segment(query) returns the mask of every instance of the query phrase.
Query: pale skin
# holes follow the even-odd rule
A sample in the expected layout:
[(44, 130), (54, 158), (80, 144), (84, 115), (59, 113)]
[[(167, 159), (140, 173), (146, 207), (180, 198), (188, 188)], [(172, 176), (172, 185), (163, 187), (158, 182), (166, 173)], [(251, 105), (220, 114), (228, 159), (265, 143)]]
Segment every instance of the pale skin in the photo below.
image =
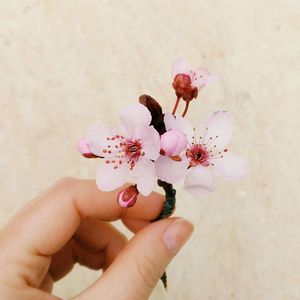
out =
[[(97, 270), (104, 270), (103, 274), (90, 286), (72, 299), (76, 300), (117, 299), (143, 300), (148, 299), (157, 282), (169, 263), (192, 234), (193, 226), (187, 221), (181, 218), (173, 218), (151, 223), (160, 214), (164, 199), (162, 195), (154, 192), (147, 197), (139, 197), (136, 205), (129, 209), (123, 209), (117, 204), (116, 196), (119, 191), (103, 192), (98, 189), (94, 181), (66, 178), (60, 180), (48, 190), (34, 199), (14, 216), (0, 232), (0, 290), (1, 300), (58, 300), (61, 299), (51, 294), (53, 284), (71, 271), (75, 263)], [(136, 235), (129, 242), (122, 233), (112, 226), (110, 222), (119, 219)]]

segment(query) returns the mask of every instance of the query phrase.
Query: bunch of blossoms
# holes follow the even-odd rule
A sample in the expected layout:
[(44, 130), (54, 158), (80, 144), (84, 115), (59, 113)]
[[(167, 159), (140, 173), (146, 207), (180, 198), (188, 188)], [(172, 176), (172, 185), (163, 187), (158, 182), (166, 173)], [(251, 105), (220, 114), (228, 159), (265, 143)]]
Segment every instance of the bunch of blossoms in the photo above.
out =
[[(190, 102), (198, 96), (207, 83), (215, 81), (216, 77), (205, 68), (191, 69), (185, 60), (179, 58), (172, 67), (173, 87), (177, 97), (172, 113), (163, 112), (159, 103), (150, 96), (142, 95), (139, 99), (139, 103), (130, 105), (122, 110), (120, 114), (120, 127), (116, 129), (102, 123), (95, 124), (88, 129), (84, 138), (78, 140), (78, 150), (85, 158), (99, 158), (100, 162), (96, 180), (98, 188), (104, 191), (110, 191), (121, 187), (127, 182), (133, 182), (134, 184), (122, 190), (117, 197), (118, 204), (125, 208), (131, 207), (136, 203), (139, 193), (145, 196), (149, 195), (153, 189), (156, 181), (166, 191), (166, 199), (164, 210), (159, 218), (167, 217), (173, 212), (175, 205), (175, 191), (172, 184), (183, 181), (185, 190), (196, 198), (204, 197), (215, 189), (215, 177), (221, 176), (230, 180), (236, 180), (247, 176), (247, 165), (243, 158), (231, 154), (227, 147), (233, 132), (233, 120), (227, 111), (217, 111), (204, 122), (194, 127), (184, 118), (190, 106)], [(186, 104), (183, 112), (180, 116), (177, 111), (180, 101)]]

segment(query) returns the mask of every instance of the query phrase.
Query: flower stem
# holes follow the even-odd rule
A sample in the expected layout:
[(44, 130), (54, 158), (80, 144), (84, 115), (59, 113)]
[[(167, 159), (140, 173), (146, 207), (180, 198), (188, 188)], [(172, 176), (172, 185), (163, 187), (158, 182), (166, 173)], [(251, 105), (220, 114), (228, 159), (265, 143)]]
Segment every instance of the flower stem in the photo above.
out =
[(156, 220), (159, 220), (167, 218), (171, 216), (175, 209), (176, 199), (176, 191), (173, 187), (172, 184), (170, 184), (161, 180), (158, 180), (158, 186), (162, 187), (164, 189), (165, 193), (165, 201), (163, 207), (163, 209), (161, 213)]
[(175, 106), (174, 106), (172, 114), (175, 115), (176, 112), (180, 101), (180, 97), (178, 96), (176, 100)]
[(186, 101), (186, 105), (184, 111), (182, 115), (182, 117), (186, 117), (185, 116), (187, 112), (189, 107), (189, 102), (191, 101)]
[[(158, 180), (158, 186), (162, 187), (164, 189), (165, 193), (165, 200), (162, 212), (161, 213), (155, 221), (167, 218), (171, 216), (175, 209), (176, 199), (176, 191), (173, 187), (172, 184), (170, 184), (161, 180)], [(166, 290), (167, 288), (167, 275), (165, 271), (161, 277), (161, 280)]]

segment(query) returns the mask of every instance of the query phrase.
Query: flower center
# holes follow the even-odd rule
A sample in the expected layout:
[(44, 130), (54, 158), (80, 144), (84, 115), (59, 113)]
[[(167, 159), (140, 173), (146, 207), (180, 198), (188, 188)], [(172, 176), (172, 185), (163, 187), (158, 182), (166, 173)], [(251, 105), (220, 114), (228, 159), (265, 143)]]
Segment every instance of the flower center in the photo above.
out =
[(214, 166), (215, 159), (222, 159), (224, 154), (229, 150), (225, 148), (222, 152), (216, 149), (217, 147), (215, 142), (219, 137), (218, 135), (214, 136), (208, 136), (207, 133), (208, 129), (207, 127), (203, 137), (201, 136), (197, 139), (196, 131), (194, 128), (194, 136), (192, 137), (193, 141), (191, 142), (190, 147), (186, 152), (186, 156), (190, 159), (190, 168), (195, 166), (200, 165), (207, 167), (211, 165)]
[(205, 167), (209, 166), (209, 160), (208, 162), (209, 157), (209, 153), (203, 145), (199, 144), (193, 144), (191, 148), (187, 150), (186, 155), (191, 160), (190, 162), (190, 166), (193, 167), (199, 165), (205, 166)]
[(140, 140), (130, 140), (120, 135), (115, 135), (117, 136), (107, 137), (107, 143), (106, 147), (101, 151), (104, 153), (106, 160), (106, 164), (111, 164), (115, 170), (121, 167), (125, 163), (129, 164), (131, 170), (133, 169), (140, 156), (144, 156), (144, 152), (142, 150), (142, 145)]
[(130, 162), (132, 165), (132, 163), (135, 164), (136, 162), (142, 154), (142, 146), (140, 142), (140, 140), (125, 140), (122, 144), (124, 152), (125, 155)]

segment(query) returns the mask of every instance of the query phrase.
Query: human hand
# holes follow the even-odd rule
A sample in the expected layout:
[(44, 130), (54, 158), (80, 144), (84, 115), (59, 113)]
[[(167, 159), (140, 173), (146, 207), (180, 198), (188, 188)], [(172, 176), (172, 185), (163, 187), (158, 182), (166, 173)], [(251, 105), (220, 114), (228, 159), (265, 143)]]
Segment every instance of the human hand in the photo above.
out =
[[(51, 294), (53, 283), (63, 277), (72, 270), (73, 264), (78, 263), (92, 269), (104, 269), (103, 275), (84, 291), (71, 299), (78, 300), (91, 300), (96, 299), (141, 300), (148, 299), (155, 285), (171, 260), (191, 235), (193, 228), (189, 222), (179, 218), (172, 218), (151, 223), (161, 212), (164, 199), (162, 195), (154, 193), (147, 197), (140, 197), (135, 206), (129, 209), (123, 209), (117, 204), (116, 197), (118, 191), (105, 193), (98, 190), (94, 181), (73, 179), (69, 178), (61, 180), (22, 209), (0, 232), (0, 290), (1, 300), (59, 300)], [(128, 242), (120, 232), (108, 222), (121, 219), (124, 224), (137, 235)]]

